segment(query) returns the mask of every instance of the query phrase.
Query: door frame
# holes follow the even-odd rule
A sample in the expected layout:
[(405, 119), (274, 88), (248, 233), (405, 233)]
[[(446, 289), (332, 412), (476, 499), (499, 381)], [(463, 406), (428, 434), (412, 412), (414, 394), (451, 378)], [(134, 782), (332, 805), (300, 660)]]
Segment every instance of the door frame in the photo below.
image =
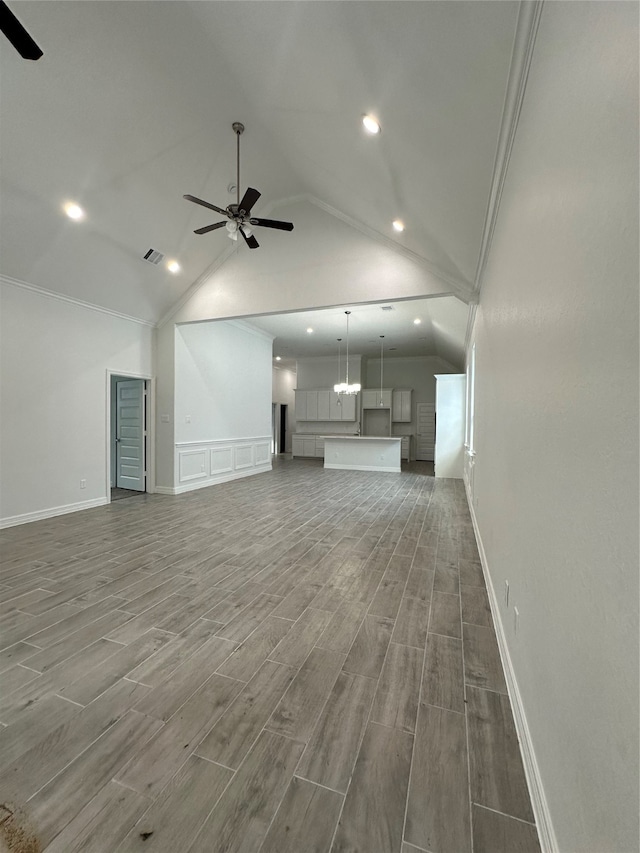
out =
[(155, 421), (155, 402), (156, 378), (148, 374), (137, 374), (116, 370), (106, 369), (106, 398), (105, 415), (106, 425), (105, 482), (107, 503), (111, 503), (111, 404), (111, 380), (112, 376), (128, 379), (137, 379), (145, 381), (146, 394), (145, 415), (146, 432), (145, 441), (145, 464), (146, 470), (145, 489), (146, 493), (155, 493), (155, 433), (154, 429)]

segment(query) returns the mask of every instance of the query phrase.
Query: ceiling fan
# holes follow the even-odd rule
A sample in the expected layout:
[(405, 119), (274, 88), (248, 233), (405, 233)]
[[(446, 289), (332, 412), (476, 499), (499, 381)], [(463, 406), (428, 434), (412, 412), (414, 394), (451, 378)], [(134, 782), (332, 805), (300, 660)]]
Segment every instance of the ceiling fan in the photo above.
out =
[(240, 200), (240, 136), (245, 129), (243, 124), (239, 122), (234, 122), (232, 127), (237, 137), (237, 179), (236, 183), (237, 203), (229, 205), (223, 209), (187, 193), (183, 198), (212, 210), (226, 217), (228, 221), (222, 221), (194, 230), (195, 234), (201, 235), (226, 226), (231, 238), (236, 240), (239, 231), (250, 249), (258, 248), (259, 244), (251, 230), (253, 226), (258, 226), (287, 231), (292, 231), (294, 226), (291, 222), (252, 217), (250, 211), (262, 194), (250, 186)]
[(12, 44), (24, 59), (37, 60), (43, 55), (43, 52), (6, 4), (4, 0), (0, 0), (0, 30)]

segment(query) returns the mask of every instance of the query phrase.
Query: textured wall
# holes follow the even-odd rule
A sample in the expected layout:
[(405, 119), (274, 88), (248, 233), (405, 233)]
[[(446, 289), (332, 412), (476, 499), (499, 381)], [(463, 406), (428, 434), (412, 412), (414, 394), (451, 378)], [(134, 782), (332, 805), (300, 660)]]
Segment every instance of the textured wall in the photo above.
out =
[[(474, 331), (477, 352), (475, 510), (511, 656), (560, 850), (623, 853), (638, 849), (638, 7), (634, 3), (545, 3)], [(504, 607), (504, 580), (511, 584), (511, 607)], [(513, 605), (521, 611), (518, 632), (514, 632)]]

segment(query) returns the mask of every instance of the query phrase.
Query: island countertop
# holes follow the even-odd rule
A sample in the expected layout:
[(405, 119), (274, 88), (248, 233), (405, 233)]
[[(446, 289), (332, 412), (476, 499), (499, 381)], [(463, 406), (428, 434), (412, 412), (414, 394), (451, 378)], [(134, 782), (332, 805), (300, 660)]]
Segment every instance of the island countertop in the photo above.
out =
[(333, 434), (331, 435), (326, 435), (320, 436), (326, 440), (331, 439), (369, 441), (401, 441), (403, 436), (367, 436), (346, 434), (342, 435)]

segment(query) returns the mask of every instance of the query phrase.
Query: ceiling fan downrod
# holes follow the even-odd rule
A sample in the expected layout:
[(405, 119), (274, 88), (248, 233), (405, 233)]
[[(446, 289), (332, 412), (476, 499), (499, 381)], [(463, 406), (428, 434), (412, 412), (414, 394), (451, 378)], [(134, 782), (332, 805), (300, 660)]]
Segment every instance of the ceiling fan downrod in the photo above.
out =
[(245, 129), (244, 124), (240, 122), (233, 122), (232, 127), (233, 131), (236, 133), (237, 139), (237, 178), (236, 182), (237, 202), (237, 206), (239, 209), (240, 199), (240, 137)]

